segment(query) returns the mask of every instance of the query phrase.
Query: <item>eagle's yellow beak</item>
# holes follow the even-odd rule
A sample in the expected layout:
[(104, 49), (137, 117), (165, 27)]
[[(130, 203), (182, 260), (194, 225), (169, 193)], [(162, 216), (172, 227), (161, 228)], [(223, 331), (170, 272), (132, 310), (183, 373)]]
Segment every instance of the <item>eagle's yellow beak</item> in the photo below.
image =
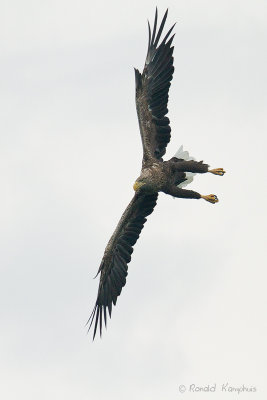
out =
[(144, 185), (145, 183), (140, 182), (136, 181), (133, 186), (133, 189), (136, 191), (138, 191), (140, 187)]

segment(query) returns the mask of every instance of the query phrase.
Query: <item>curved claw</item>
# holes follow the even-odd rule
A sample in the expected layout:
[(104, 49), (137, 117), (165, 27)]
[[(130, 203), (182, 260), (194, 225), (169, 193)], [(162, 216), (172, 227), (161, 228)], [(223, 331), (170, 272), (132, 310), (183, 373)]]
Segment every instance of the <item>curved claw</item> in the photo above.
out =
[(209, 194), (211, 195), (201, 195), (201, 199), (202, 198), (207, 201), (213, 204), (217, 203), (219, 201), (217, 196), (213, 194)]
[(212, 169), (207, 172), (209, 172), (216, 175), (222, 176), (227, 172), (222, 168), (215, 168), (217, 169)]

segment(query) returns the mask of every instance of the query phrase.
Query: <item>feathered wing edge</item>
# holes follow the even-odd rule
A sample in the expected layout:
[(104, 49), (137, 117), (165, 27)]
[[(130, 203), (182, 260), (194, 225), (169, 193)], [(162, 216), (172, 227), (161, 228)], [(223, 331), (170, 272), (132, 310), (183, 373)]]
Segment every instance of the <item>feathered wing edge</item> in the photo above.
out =
[[(148, 22), (148, 33), (149, 31), (148, 49), (145, 64), (147, 66), (150, 62), (154, 61), (153, 58), (155, 55), (160, 38), (168, 15), (168, 8), (166, 11), (161, 22), (157, 35), (156, 37), (156, 33), (157, 27), (158, 13), (157, 6), (156, 8), (152, 37), (151, 36), (151, 29), (149, 21)], [(167, 33), (161, 43), (158, 49), (162, 46), (164, 46), (171, 33), (175, 25), (174, 23)], [(171, 41), (175, 35), (174, 33), (170, 39)]]
[(117, 298), (120, 294), (122, 289), (126, 282), (126, 277), (128, 273), (128, 264), (131, 260), (131, 255), (133, 251), (133, 247), (137, 240), (146, 221), (146, 217), (152, 213), (157, 201), (158, 194), (140, 196), (136, 194), (125, 211), (116, 229), (107, 246), (98, 272), (101, 272), (97, 299), (93, 310), (87, 322), (89, 325), (88, 332), (95, 320), (93, 338), (94, 340), (99, 325), (100, 336), (102, 335), (103, 319), (106, 327), (107, 324), (107, 308), (110, 318), (112, 311), (112, 304), (116, 305)]
[(135, 68), (136, 90), (136, 103), (144, 153), (144, 159), (149, 158), (149, 155), (160, 160), (166, 151), (166, 147), (170, 140), (170, 134), (171, 130), (169, 118), (165, 116), (168, 112), (167, 106), (168, 102), (168, 94), (174, 70), (173, 63), (173, 48), (171, 46), (174, 36), (169, 37), (175, 25), (175, 23), (169, 30), (159, 45), (161, 36), (168, 14), (168, 8), (166, 11), (157, 32), (158, 10), (156, 10), (152, 34), (149, 22), (148, 23), (149, 38), (148, 41), (148, 49), (144, 69), (142, 74)]

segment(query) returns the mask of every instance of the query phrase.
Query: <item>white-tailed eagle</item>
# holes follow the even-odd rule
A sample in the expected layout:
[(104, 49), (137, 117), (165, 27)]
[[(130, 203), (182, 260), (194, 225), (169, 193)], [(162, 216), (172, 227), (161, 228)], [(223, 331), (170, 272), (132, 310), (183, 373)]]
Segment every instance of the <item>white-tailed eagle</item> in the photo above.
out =
[(112, 308), (121, 292), (122, 288), (125, 284), (134, 244), (137, 240), (146, 221), (147, 216), (152, 213), (158, 199), (158, 192), (163, 192), (176, 198), (203, 199), (213, 204), (219, 201), (215, 194), (202, 195), (194, 191), (185, 189), (182, 187), (191, 182), (194, 174), (208, 172), (222, 176), (225, 172), (222, 168), (210, 169), (203, 161), (197, 162), (181, 147), (172, 159), (166, 161), (162, 160), (171, 137), (170, 121), (167, 115), (168, 94), (174, 70), (173, 61), (173, 49), (172, 42), (175, 34), (171, 35), (174, 25), (169, 30), (161, 41), (161, 37), (168, 13), (167, 9), (157, 31), (158, 14), (156, 9), (154, 24), (152, 33), (148, 22), (149, 35), (147, 56), (142, 74), (135, 68), (136, 92), (136, 105), (139, 124), (143, 148), (143, 157), (141, 174), (136, 180), (133, 186), (135, 194), (122, 216), (115, 230), (106, 247), (98, 272), (100, 279), (96, 303), (88, 322), (90, 328), (95, 320), (93, 336), (94, 338), (98, 327), (101, 336), (103, 326), (107, 321), (107, 313), (111, 316)]

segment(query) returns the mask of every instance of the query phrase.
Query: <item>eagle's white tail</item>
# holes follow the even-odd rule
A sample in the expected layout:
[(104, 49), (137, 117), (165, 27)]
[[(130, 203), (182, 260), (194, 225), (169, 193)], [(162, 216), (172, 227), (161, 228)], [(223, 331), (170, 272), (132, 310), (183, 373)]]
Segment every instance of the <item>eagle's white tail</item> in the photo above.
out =
[[(183, 150), (183, 146), (182, 144), (174, 156), (177, 158), (182, 159), (184, 159), (185, 161), (194, 160), (195, 160), (195, 158), (189, 155), (189, 152)], [(197, 175), (194, 173), (190, 172), (186, 172), (186, 180), (178, 185), (177, 186), (181, 188), (188, 185), (189, 184), (193, 181), (194, 175)]]

